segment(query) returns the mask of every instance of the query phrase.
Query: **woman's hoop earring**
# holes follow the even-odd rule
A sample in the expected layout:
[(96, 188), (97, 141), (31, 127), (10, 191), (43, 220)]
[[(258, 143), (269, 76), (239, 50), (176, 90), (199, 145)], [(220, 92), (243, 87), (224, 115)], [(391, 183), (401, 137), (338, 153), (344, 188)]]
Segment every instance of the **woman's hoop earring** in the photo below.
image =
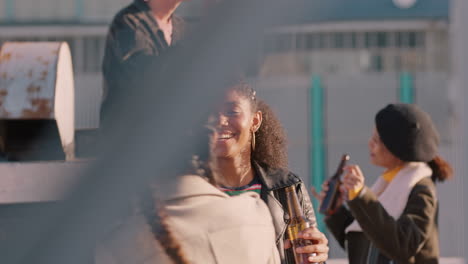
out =
[(255, 139), (255, 132), (256, 131), (252, 130), (251, 146), (252, 151), (256, 150), (255, 149), (256, 142)]

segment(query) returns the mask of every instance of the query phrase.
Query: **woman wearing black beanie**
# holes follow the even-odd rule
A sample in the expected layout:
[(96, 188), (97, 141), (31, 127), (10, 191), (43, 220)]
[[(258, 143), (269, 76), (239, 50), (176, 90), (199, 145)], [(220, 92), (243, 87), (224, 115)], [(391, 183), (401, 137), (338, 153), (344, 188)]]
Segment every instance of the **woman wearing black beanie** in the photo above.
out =
[[(438, 201), (435, 184), (438, 181), (443, 181), (452, 177), (452, 167), (438, 156), (439, 136), (429, 115), (416, 106), (408, 104), (390, 104), (378, 112), (375, 118), (375, 129), (369, 143), (370, 160), (373, 164), (384, 168), (385, 172), (378, 179), (371, 188), (364, 185), (364, 176), (358, 165), (350, 165), (346, 167), (343, 179), (342, 191), (348, 193), (345, 195), (346, 201), (337, 212), (329, 216), (325, 220), (328, 227), (338, 241), (348, 251), (349, 264), (377, 264), (396, 263), (427, 264), (438, 263), (439, 254), (438, 235)], [(322, 195), (327, 188), (326, 183)]]

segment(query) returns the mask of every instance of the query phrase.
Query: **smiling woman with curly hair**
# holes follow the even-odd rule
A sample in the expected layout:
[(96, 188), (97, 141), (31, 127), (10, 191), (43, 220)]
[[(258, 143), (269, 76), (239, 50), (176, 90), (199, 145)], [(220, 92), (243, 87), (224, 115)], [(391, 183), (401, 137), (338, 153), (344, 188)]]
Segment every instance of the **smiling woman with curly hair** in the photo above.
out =
[(285, 133), (280, 122), (268, 104), (258, 99), (254, 90), (245, 81), (239, 81), (230, 86), (224, 96), (224, 100), (211, 118), (212, 126), (216, 128), (217, 136), (214, 140), (213, 153), (217, 165), (216, 170), (219, 177), (218, 181), (220, 189), (230, 195), (236, 195), (248, 192), (257, 192), (269, 207), (276, 230), (276, 241), (283, 263), (294, 263), (293, 255), (290, 249), (284, 249), (289, 247), (289, 243), (285, 241), (286, 224), (285, 219), (287, 215), (282, 208), (287, 208), (285, 193), (285, 188), (294, 185), (305, 215), (313, 227), (306, 229), (303, 234), (309, 235), (308, 239), (312, 238), (314, 245), (309, 247), (304, 247), (300, 253), (316, 253), (315, 257), (310, 257), (310, 262), (324, 262), (328, 257), (328, 242), (324, 235), (316, 228), (316, 222), (313, 208), (305, 185), (301, 179), (287, 169), (288, 165)]

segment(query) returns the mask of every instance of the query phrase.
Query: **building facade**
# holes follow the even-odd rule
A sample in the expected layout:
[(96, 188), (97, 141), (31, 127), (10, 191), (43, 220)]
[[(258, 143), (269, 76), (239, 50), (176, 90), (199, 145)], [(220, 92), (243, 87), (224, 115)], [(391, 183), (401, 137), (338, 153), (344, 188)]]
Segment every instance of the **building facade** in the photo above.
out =
[(326, 1), (317, 0), (309, 4), (307, 13), (304, 18), (285, 26), (276, 28), (266, 33), (265, 40), (262, 49), (264, 53), (262, 57), (260, 74), (267, 76), (283, 73), (298, 75), (316, 73), (335, 73), (400, 72), (404, 71), (417, 72), (446, 72), (450, 71), (449, 48), (449, 1), (428, 0), (424, 1), (412, 1), (406, 5), (401, 4), (404, 0), (360, 0), (348, 1), (344, 0)]

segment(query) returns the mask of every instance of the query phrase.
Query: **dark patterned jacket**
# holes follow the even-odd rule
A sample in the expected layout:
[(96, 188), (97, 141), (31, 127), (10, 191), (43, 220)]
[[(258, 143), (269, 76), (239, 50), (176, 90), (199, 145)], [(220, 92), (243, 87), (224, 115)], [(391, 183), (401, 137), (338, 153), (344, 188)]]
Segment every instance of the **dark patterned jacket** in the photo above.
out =
[(133, 0), (135, 1), (117, 13), (112, 22), (109, 29), (106, 41), (105, 51), (102, 68), (104, 80), (104, 100), (101, 109), (101, 117), (106, 118), (108, 114), (114, 110), (113, 105), (116, 100), (126, 96), (126, 90), (139, 88), (131, 84), (135, 78), (140, 78), (139, 72), (143, 73), (146, 68), (157, 69), (157, 65), (158, 57), (167, 52), (172, 47), (177, 45), (180, 41), (185, 30), (185, 24), (183, 20), (177, 16), (173, 16), (172, 21), (173, 25), (172, 42), (170, 47), (165, 39), (164, 34), (160, 29), (148, 5), (142, 0)]
[(261, 197), (265, 201), (269, 208), (272, 215), (276, 236), (276, 240), (282, 263), (286, 263), (291, 264), (295, 262), (291, 250), (284, 250), (284, 240), (287, 239), (286, 234), (287, 223), (289, 220), (289, 216), (285, 208), (287, 206), (284, 188), (295, 184), (300, 204), (302, 205), (303, 213), (313, 226), (316, 226), (316, 220), (314, 210), (306, 187), (302, 180), (295, 174), (287, 170), (269, 168), (265, 165), (254, 162), (253, 164), (256, 173), (262, 182)]

